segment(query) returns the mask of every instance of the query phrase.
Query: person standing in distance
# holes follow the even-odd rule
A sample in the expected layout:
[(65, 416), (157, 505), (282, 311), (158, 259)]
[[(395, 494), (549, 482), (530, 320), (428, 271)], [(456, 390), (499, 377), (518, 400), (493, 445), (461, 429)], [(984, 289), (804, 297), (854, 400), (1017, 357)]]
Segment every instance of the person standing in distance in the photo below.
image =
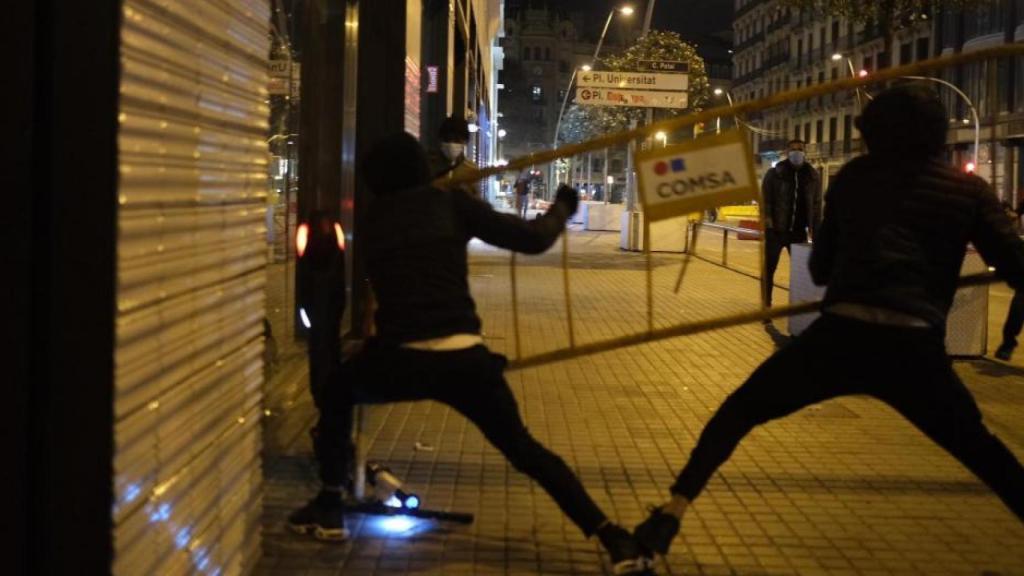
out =
[(803, 243), (812, 238), (820, 223), (822, 202), (821, 180), (817, 171), (806, 162), (804, 141), (794, 138), (787, 144), (787, 158), (779, 162), (765, 174), (762, 184), (762, 204), (761, 209), (764, 213), (765, 238), (764, 245), (764, 276), (762, 280), (763, 299), (767, 307), (771, 307), (774, 278), (783, 248), (789, 251), (791, 243)]
[(1024, 468), (1009, 449), (986, 428), (975, 400), (954, 371), (944, 343), (946, 319), (952, 305), (968, 243), (972, 243), (984, 259), (1013, 289), (1024, 290), (1024, 246), (985, 180), (961, 172), (943, 162), (948, 124), (945, 108), (930, 87), (903, 85), (881, 92), (865, 108), (857, 123), (869, 150), (842, 167), (832, 185), (821, 228), (815, 239), (809, 265), (814, 282), (827, 287), (822, 314), (809, 328), (762, 364), (720, 407), (705, 426), (687, 462), (670, 489), (671, 500), (656, 509), (633, 533), (649, 553), (665, 554), (678, 531), (683, 514), (744, 437), (755, 428), (819, 402), (847, 395), (865, 395), (885, 402), (982, 480), (1020, 520), (1024, 521)]
[[(428, 157), (430, 164), (431, 174), (434, 179), (449, 179), (477, 170), (476, 164), (466, 158), (470, 134), (467, 122), (461, 117), (450, 116), (443, 120), (439, 129), (439, 149), (431, 152)], [(457, 186), (473, 198), (481, 199), (481, 195), (478, 185), (468, 183)]]

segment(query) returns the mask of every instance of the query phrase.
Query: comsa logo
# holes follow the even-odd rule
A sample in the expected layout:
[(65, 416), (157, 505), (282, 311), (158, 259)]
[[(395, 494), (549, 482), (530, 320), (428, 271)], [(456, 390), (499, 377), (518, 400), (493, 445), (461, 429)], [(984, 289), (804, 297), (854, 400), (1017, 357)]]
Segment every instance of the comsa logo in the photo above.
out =
[(687, 171), (685, 159), (681, 157), (655, 163), (653, 169), (656, 175), (661, 176), (678, 174), (675, 179), (665, 181), (657, 185), (656, 192), (659, 197), (667, 199), (676, 196), (683, 196), (695, 193), (710, 192), (729, 185), (736, 186), (736, 180), (729, 171), (725, 170), (718, 172), (709, 172), (697, 175), (681, 174)]

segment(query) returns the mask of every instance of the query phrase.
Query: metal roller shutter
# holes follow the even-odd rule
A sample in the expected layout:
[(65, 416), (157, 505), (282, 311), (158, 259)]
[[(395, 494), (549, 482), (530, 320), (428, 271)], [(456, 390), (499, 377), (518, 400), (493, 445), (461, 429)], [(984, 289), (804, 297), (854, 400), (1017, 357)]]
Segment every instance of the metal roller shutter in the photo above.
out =
[(265, 205), (267, 190), (267, 70), (269, 8), (266, 0), (125, 0), (123, 10), (119, 130), (119, 207), (115, 429), (115, 574), (240, 574), (250, 572), (259, 556), (261, 474), (260, 470), (265, 244)]

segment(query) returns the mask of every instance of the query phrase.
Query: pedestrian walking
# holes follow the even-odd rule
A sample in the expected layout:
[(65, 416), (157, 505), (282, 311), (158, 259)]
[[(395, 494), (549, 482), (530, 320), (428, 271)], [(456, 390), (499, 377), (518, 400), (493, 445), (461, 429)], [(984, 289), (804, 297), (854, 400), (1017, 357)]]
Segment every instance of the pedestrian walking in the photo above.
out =
[(821, 230), (816, 234), (809, 267), (815, 283), (827, 285), (822, 316), (790, 344), (771, 356), (721, 405), (704, 428), (693, 451), (670, 491), (672, 500), (657, 508), (634, 532), (648, 552), (666, 554), (688, 506), (699, 496), (716, 470), (728, 459), (739, 442), (755, 427), (828, 399), (855, 394), (871, 396), (888, 404), (988, 485), (1013, 513), (1024, 522), (1024, 468), (1002, 442), (987, 429), (973, 397), (955, 373), (944, 346), (945, 321), (954, 298), (967, 244), (972, 243), (991, 267), (1016, 290), (1024, 289), (1024, 242), (1014, 233), (993, 192), (982, 179), (961, 172), (941, 162), (947, 130), (947, 113), (933, 92), (921, 86), (904, 85), (881, 92), (867, 105), (857, 123), (869, 150), (843, 167), (830, 189)]
[[(444, 119), (440, 125), (438, 134), (439, 142), (439, 147), (428, 155), (430, 163), (432, 176), (435, 180), (439, 178), (450, 179), (477, 170), (476, 164), (466, 158), (470, 134), (468, 124), (462, 117), (451, 116)], [(473, 197), (478, 199), (482, 198), (479, 188), (475, 183), (465, 183), (457, 187)]]
[(496, 246), (534, 255), (546, 251), (564, 230), (566, 220), (577, 210), (578, 192), (566, 186), (560, 188), (550, 209), (532, 222), (501, 213), (459, 191), (431, 188), (426, 154), (414, 138), (402, 132), (385, 139), (372, 150), (362, 164), (362, 173), (374, 194), (361, 241), (366, 249), (366, 268), (377, 303), (375, 335), (360, 352), (342, 362), (335, 377), (342, 385), (329, 388), (321, 406), (319, 463), (322, 488), (318, 495), (289, 518), (290, 525), (299, 532), (311, 532), (319, 538), (344, 539), (347, 535), (340, 492), (348, 466), (344, 440), (350, 433), (353, 405), (432, 400), (447, 404), (469, 419), (515, 468), (537, 481), (587, 537), (597, 535), (612, 559), (615, 574), (643, 574), (645, 562), (631, 533), (608, 520), (566, 463), (536, 440), (523, 423), (515, 397), (503, 375), (506, 359), (483, 345), (481, 326), (467, 282), (467, 243), (474, 237)]
[(764, 276), (761, 281), (765, 305), (771, 306), (775, 272), (779, 263), (781, 252), (784, 248), (789, 252), (791, 243), (805, 243), (815, 233), (820, 222), (822, 201), (821, 181), (818, 172), (806, 162), (804, 141), (794, 138), (787, 143), (787, 157), (766, 172), (762, 184), (762, 206), (765, 230), (764, 253)]
[(515, 198), (517, 214), (522, 218), (526, 220), (529, 201), (529, 195), (530, 191), (528, 179), (521, 177), (515, 184)]

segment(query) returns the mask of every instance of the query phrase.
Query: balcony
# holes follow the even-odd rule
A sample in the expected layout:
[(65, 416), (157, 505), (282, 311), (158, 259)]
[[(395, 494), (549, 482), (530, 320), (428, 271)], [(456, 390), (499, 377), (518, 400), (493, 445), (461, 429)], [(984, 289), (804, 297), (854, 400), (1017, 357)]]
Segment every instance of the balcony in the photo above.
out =
[(750, 12), (755, 8), (760, 5), (764, 4), (766, 0), (751, 0), (745, 5), (735, 11), (733, 21), (737, 20)]
[(856, 36), (858, 45), (872, 41), (872, 40), (884, 38), (884, 32), (878, 24), (867, 24), (862, 31), (858, 32)]
[(734, 51), (737, 53), (753, 46), (764, 41), (765, 37), (764, 32), (759, 32), (752, 35), (751, 37), (740, 43), (735, 45)]
[(767, 26), (765, 32), (769, 34), (788, 26), (792, 21), (793, 19), (791, 14), (788, 13), (784, 16), (779, 18)]
[(770, 56), (763, 64), (763, 67), (766, 69), (772, 68), (790, 62), (790, 54), (787, 52)]
[(759, 153), (776, 152), (784, 150), (787, 148), (787, 138), (771, 138), (773, 139), (763, 140), (759, 143), (758, 150)]

